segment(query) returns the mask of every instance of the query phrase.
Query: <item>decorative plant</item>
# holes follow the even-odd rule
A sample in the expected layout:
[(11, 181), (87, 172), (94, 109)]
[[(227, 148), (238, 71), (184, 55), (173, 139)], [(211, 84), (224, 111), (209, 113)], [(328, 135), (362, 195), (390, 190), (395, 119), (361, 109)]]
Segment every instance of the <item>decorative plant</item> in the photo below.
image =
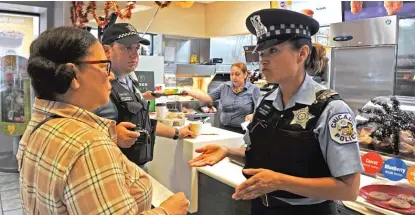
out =
[(394, 154), (398, 155), (399, 151), (400, 135), (401, 131), (409, 131), (415, 134), (415, 115), (413, 112), (405, 111), (401, 110), (399, 101), (395, 97), (391, 97), (390, 101), (392, 105), (391, 106), (386, 102), (382, 102), (378, 100), (372, 99), (371, 102), (376, 105), (378, 105), (382, 108), (364, 108), (358, 110), (359, 114), (365, 114), (369, 120), (362, 122), (358, 122), (357, 127), (365, 126), (371, 123), (377, 123), (377, 129), (371, 133), (370, 137), (382, 141), (386, 138), (390, 137), (392, 141), (392, 146)]

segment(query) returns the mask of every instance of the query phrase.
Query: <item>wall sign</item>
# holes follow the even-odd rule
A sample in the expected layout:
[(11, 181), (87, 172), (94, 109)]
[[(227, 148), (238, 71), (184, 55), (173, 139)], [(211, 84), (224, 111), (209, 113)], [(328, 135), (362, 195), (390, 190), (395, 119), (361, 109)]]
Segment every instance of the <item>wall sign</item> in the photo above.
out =
[(344, 21), (358, 20), (363, 19), (393, 15), (397, 15), (401, 18), (406, 18), (415, 16), (415, 2), (411, 1), (343, 1), (343, 5)]
[(136, 77), (137, 77), (138, 87), (141, 93), (143, 93), (147, 91), (153, 91), (155, 87), (154, 80), (154, 72), (152, 71), (135, 71)]
[(319, 22), (320, 26), (327, 26), (331, 24), (331, 23), (335, 23), (342, 22), (342, 6), (341, 1), (293, 1), (291, 6), (291, 10), (298, 12), (304, 13), (311, 16)]

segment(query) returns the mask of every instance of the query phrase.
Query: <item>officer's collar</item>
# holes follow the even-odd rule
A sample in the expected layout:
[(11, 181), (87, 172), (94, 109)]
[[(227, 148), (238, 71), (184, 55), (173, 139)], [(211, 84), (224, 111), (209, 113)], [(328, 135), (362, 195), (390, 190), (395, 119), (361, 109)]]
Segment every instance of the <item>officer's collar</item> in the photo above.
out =
[[(245, 89), (248, 89), (252, 84), (247, 80), (246, 79), (244, 86)], [(225, 83), (227, 84), (225, 85), (231, 86), (229, 87), (233, 87), (234, 86), (232, 82), (233, 81), (229, 81)]]
[(117, 81), (125, 84), (128, 82), (129, 76), (127, 75), (123, 77), (116, 75), (116, 77), (115, 77)]
[[(317, 92), (316, 84), (312, 84), (314, 83), (314, 80), (307, 74), (305, 74), (305, 78), (300, 88), (299, 89), (289, 101), (287, 105), (285, 105), (286, 109), (293, 107), (297, 103), (307, 105), (311, 105), (316, 99), (316, 90)], [(281, 93), (279, 88), (278, 88), (266, 98), (264, 99), (267, 100), (274, 100), (273, 105), (279, 110), (283, 110), (283, 103)]]

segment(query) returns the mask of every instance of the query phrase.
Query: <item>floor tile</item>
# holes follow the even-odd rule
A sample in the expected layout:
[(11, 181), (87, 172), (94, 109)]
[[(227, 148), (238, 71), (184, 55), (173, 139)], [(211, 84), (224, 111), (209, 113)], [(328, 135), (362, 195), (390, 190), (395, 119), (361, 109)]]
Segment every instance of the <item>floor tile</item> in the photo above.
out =
[(3, 212), (10, 211), (14, 210), (21, 209), (21, 200), (18, 198), (15, 199), (3, 200), (2, 199), (2, 204)]
[(20, 198), (20, 190), (18, 189), (14, 189), (12, 190), (8, 190), (0, 192), (0, 199), (2, 200), (6, 200), (11, 199)]
[(19, 175), (19, 173), (14, 173), (4, 172), (0, 172), (0, 176), (7, 175)]
[(0, 184), (3, 183), (17, 181), (19, 181), (19, 175), (17, 174), (12, 174), (10, 175), (4, 175), (0, 176)]
[(19, 181), (14, 181), (12, 182), (0, 183), (0, 192), (7, 190), (9, 190), (18, 189), (19, 187)]
[(8, 211), (4, 212), (4, 215), (22, 215), (22, 211), (23, 210), (20, 209), (16, 210)]

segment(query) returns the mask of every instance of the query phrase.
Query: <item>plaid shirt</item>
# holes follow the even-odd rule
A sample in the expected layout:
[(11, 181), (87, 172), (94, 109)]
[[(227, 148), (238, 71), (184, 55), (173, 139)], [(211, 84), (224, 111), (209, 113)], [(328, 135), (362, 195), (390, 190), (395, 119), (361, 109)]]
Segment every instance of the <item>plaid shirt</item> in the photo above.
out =
[[(149, 215), (168, 214), (161, 208), (156, 208), (151, 211), (152, 188), (150, 180), (144, 172), (124, 156), (115, 143), (116, 137), (115, 122), (97, 116), (90, 112), (74, 106), (57, 102), (35, 99), (32, 118), (20, 142), (17, 157), (20, 168), (20, 190), (24, 214), (136, 214)], [(35, 126), (50, 115), (57, 115), (63, 117), (49, 120), (32, 133)]]

